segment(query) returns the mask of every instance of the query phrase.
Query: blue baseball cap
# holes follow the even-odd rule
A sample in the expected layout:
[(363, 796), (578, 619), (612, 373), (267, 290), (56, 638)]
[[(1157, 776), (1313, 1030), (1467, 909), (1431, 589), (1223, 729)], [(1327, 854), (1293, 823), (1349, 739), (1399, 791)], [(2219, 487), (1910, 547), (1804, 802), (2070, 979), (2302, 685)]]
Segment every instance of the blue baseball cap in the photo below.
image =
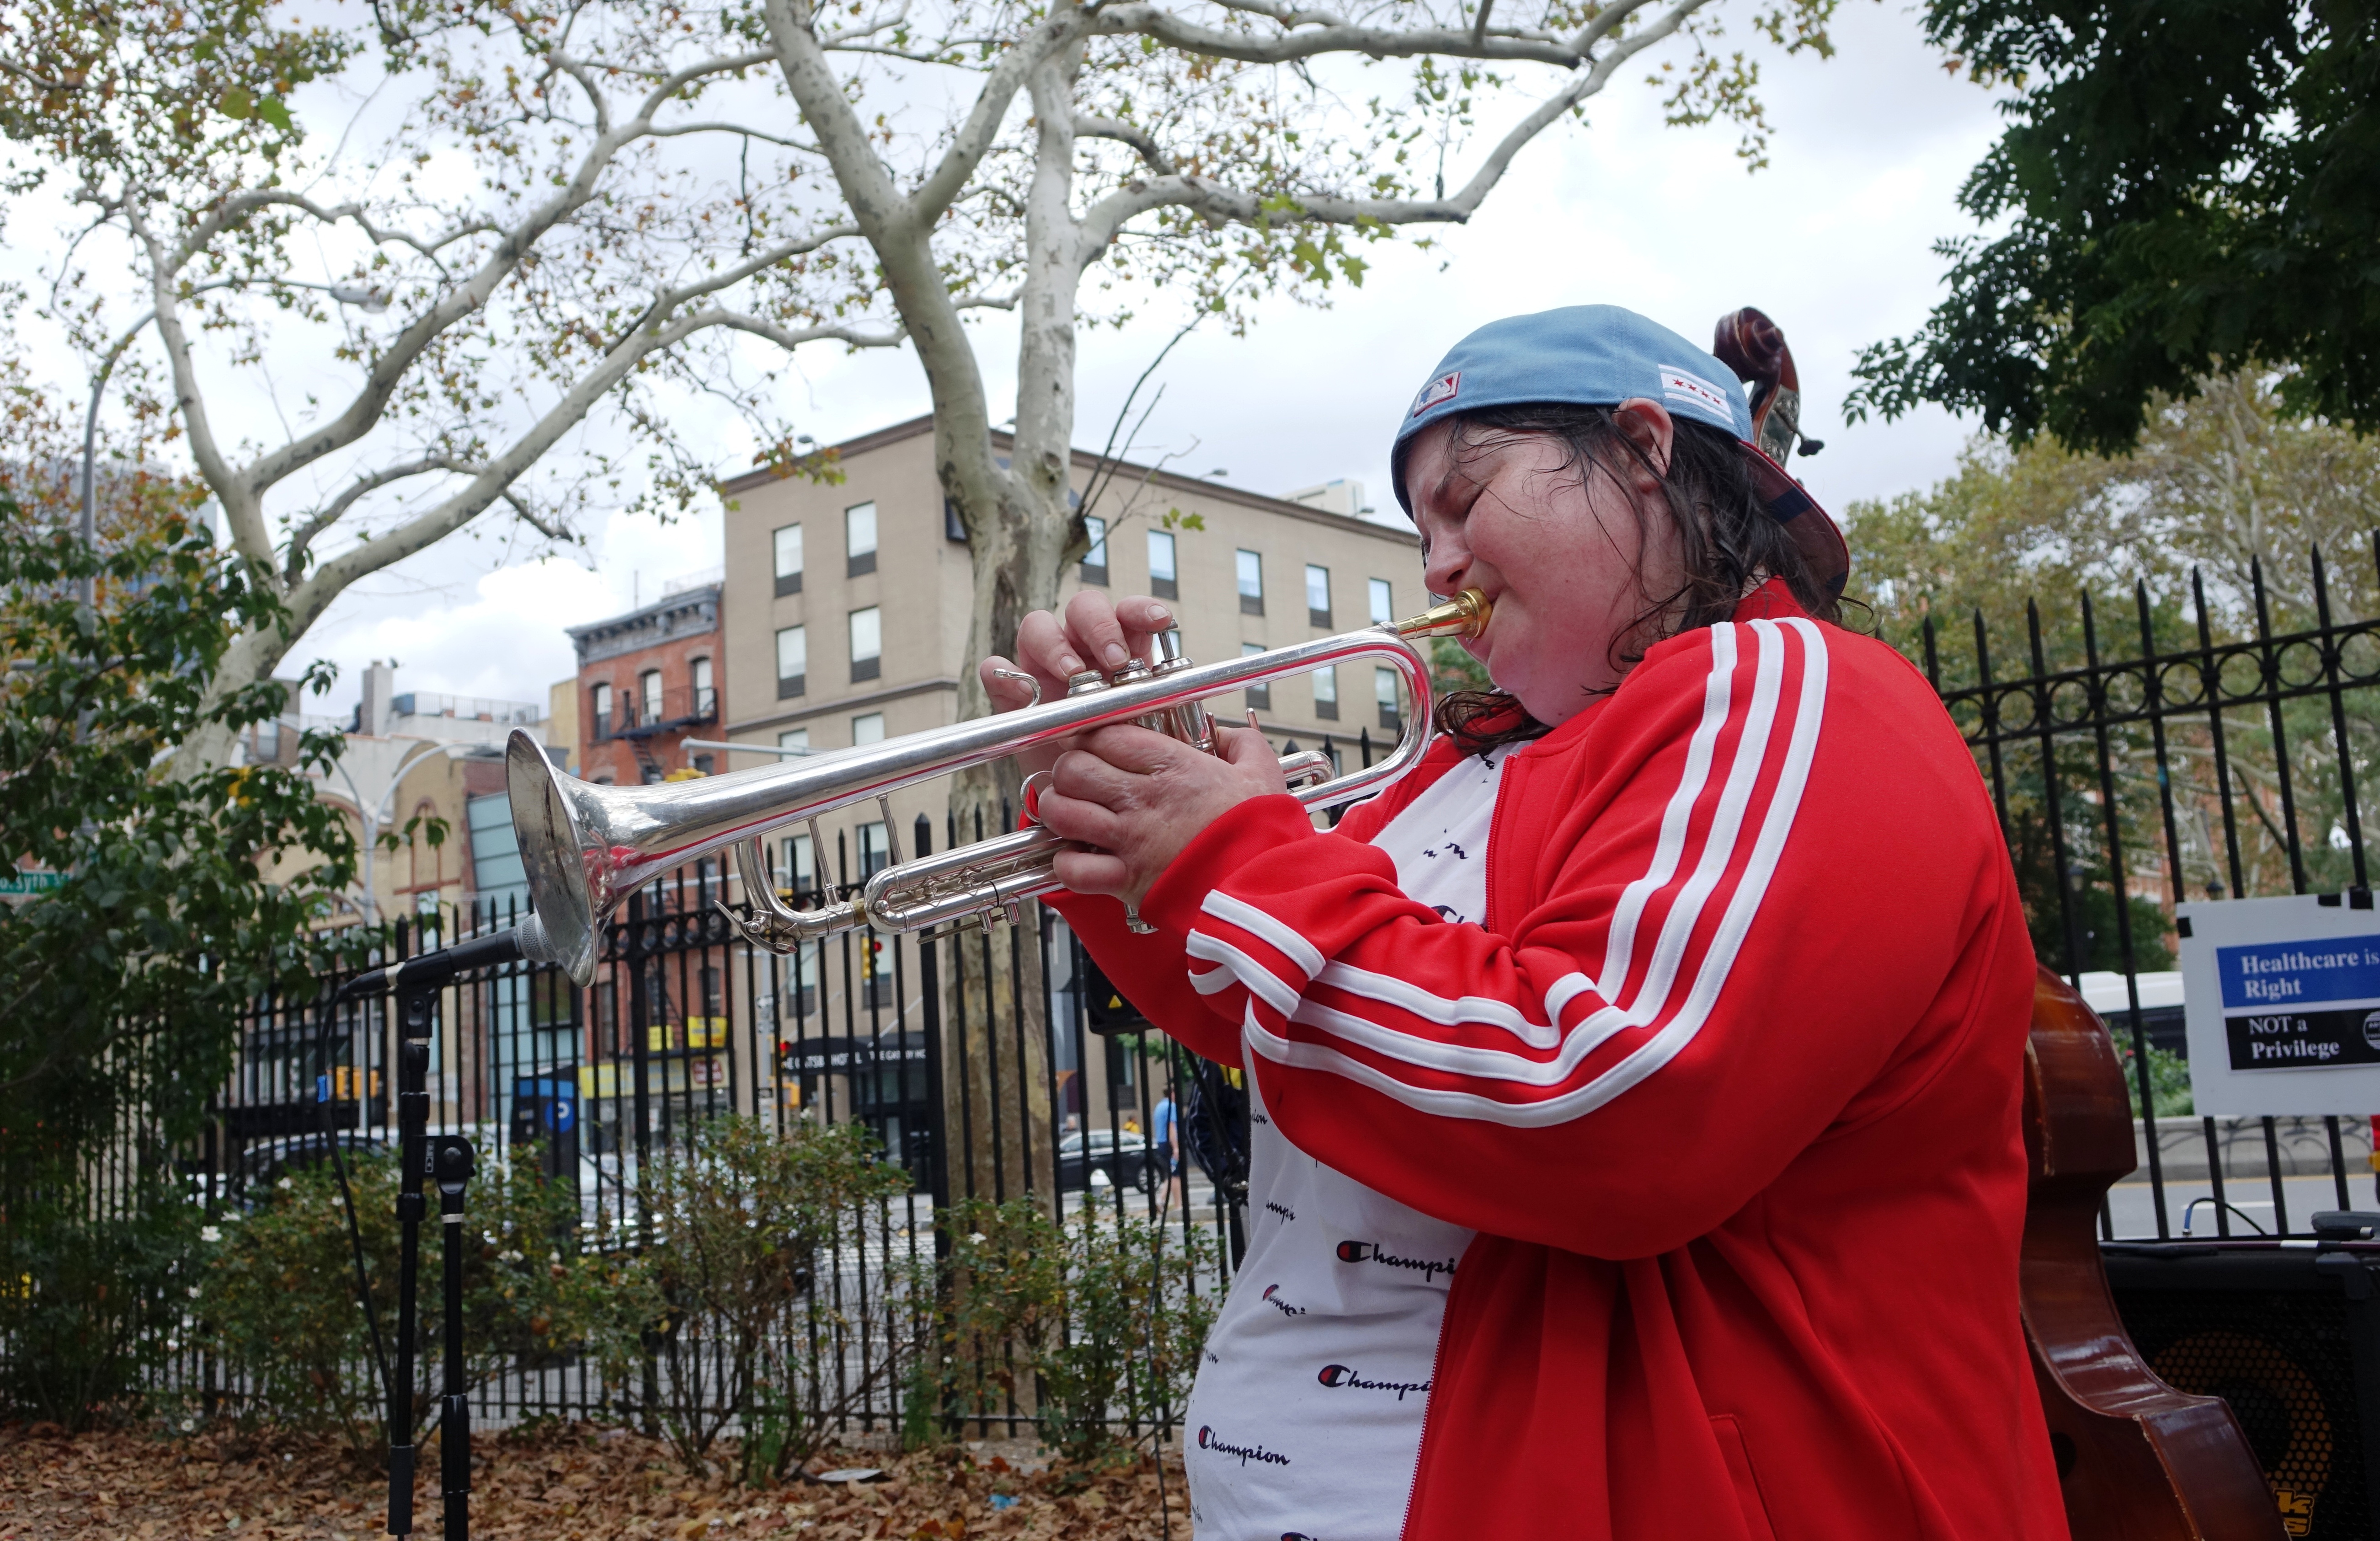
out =
[(1785, 526), (1821, 584), (1839, 593), (1848, 574), (1849, 553), (1840, 530), (1796, 479), (1757, 445), (1744, 385), (1720, 359), (1661, 325), (1623, 308), (1598, 305), (1569, 307), (1493, 322), (1463, 339), (1442, 358), (1407, 412), (1392, 443), (1392, 486), (1401, 507), (1411, 516), (1404, 466), (1406, 445), (1414, 436), (1441, 419), (1486, 408), (1535, 404), (1612, 406), (1638, 397), (1659, 403), (1676, 417), (1730, 432), (1752, 465), (1755, 488), (1771, 516)]

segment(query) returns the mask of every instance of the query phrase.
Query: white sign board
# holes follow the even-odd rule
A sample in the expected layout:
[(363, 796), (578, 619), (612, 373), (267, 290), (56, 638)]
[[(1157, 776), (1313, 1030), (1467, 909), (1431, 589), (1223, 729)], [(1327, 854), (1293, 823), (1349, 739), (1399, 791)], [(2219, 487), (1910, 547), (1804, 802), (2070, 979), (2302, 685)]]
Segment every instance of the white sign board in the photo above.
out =
[(2380, 911), (2347, 907), (2338, 895), (2184, 903), (2178, 907), (2191, 1074), (2196, 1112), (2214, 1115), (2367, 1114), (2380, 1109)]

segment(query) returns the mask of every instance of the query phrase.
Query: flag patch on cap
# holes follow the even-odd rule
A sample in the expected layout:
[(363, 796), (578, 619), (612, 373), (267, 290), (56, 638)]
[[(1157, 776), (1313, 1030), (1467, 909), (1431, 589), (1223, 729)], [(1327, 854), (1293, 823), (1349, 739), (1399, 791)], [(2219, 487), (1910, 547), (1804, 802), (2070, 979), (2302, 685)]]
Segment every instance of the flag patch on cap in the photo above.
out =
[(1417, 417), (1431, 407), (1456, 395), (1459, 390), (1462, 376), (1459, 370), (1442, 375), (1433, 380), (1419, 394), (1410, 415)]
[(1664, 394), (1671, 399), (1694, 403), (1708, 408), (1731, 423), (1735, 420), (1732, 401), (1724, 390), (1694, 373), (1673, 367), (1663, 367), (1659, 371)]

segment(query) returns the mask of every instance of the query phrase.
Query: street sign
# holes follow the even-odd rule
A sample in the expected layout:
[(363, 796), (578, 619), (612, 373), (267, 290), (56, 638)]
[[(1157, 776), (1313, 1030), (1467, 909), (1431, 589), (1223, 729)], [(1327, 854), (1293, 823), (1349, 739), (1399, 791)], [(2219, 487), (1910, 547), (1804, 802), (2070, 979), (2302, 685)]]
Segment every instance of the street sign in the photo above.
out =
[(2194, 1110), (2201, 1115), (2364, 1114), (2380, 1108), (2380, 911), (2350, 904), (2340, 895), (2307, 895), (2264, 899), (2197, 902), (2178, 905)]
[(16, 898), (33, 897), (61, 889), (66, 883), (66, 875), (46, 870), (0, 869), (0, 898)]

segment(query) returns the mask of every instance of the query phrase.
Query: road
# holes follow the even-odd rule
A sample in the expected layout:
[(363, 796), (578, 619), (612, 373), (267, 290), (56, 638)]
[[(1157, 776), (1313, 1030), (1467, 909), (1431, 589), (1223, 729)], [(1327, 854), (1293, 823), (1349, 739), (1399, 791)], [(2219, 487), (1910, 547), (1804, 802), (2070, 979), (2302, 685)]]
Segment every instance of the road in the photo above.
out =
[[(2231, 1208), (2230, 1230), (2234, 1235), (2254, 1235), (2259, 1229), (2275, 1231), (2276, 1201), (2269, 1180), (2258, 1177), (2227, 1181), (2225, 1197)], [(2109, 1191), (2109, 1206), (2116, 1239), (2156, 1239), (2155, 1205), (2149, 1182), (2119, 1183)], [(2281, 1201), (2286, 1204), (2289, 1228), (2301, 1235), (2309, 1232), (2312, 1213), (2340, 1208), (2336, 1183), (2330, 1175), (2283, 1178)], [(2178, 1240), (2182, 1235), (2184, 1212), (2193, 1199), (2200, 1200), (2192, 1217), (2192, 1239), (2217, 1234), (2210, 1183), (2203, 1178), (2168, 1183), (2166, 1195), (2168, 1236)], [(2380, 1195), (2370, 1174), (2350, 1174), (2347, 1183), (2350, 1207), (2380, 1210)]]

